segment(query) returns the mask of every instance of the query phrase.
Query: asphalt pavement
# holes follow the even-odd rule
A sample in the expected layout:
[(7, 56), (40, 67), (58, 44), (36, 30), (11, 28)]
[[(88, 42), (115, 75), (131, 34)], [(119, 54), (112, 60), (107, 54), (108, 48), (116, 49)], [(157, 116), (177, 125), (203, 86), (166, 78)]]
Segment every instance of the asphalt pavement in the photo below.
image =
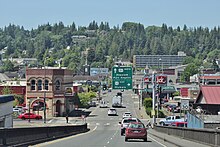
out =
[[(131, 91), (124, 91), (123, 94), (123, 103), (126, 108), (117, 108), (118, 116), (108, 116), (107, 113), (108, 108), (90, 107), (92, 108), (88, 109), (92, 111), (90, 115), (85, 119), (78, 117), (69, 117), (69, 123), (66, 123), (65, 117), (55, 117), (47, 119), (46, 123), (43, 122), (43, 120), (32, 120), (29, 123), (28, 120), (18, 120), (14, 121), (14, 128), (21, 127), (30, 127), (62, 125), (75, 125), (80, 124), (87, 123), (90, 130), (89, 132), (76, 135), (65, 138), (52, 141), (36, 145), (37, 146), (64, 146), (68, 147), (69, 146), (73, 147), (74, 146), (79, 147), (77, 146), (90, 147), (113, 147), (111, 146), (118, 147), (127, 147), (131, 146), (131, 147), (135, 146), (144, 147), (148, 146), (155, 147), (173, 147), (177, 146), (186, 147), (190, 146), (197, 147), (206, 147), (208, 146), (194, 142), (177, 137), (158, 132), (153, 129), (152, 128), (148, 129), (148, 142), (143, 142), (139, 140), (134, 140), (127, 142), (124, 141), (124, 136), (120, 136), (120, 127), (119, 122), (122, 118), (122, 114), (127, 111), (129, 111), (132, 113), (133, 117), (137, 117), (141, 120), (146, 124), (152, 119), (147, 115), (143, 106), (139, 105), (139, 100), (138, 96)], [(111, 107), (111, 100), (112, 96), (116, 94), (117, 91), (113, 92), (103, 95), (103, 99), (109, 102), (108, 106)]]

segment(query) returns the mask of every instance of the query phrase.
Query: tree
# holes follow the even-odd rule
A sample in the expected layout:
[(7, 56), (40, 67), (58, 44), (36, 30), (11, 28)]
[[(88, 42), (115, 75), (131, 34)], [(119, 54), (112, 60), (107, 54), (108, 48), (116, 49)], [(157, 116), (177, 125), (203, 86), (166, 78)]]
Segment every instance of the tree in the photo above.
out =
[(11, 61), (7, 59), (4, 63), (3, 66), (3, 70), (6, 71), (13, 71), (14, 69), (14, 65)]
[(87, 56), (87, 60), (89, 65), (90, 64), (94, 61), (95, 61), (95, 56), (96, 58), (95, 53), (95, 49), (90, 49), (92, 48), (88, 49)]
[(187, 82), (191, 81), (190, 80), (190, 76), (194, 75), (194, 74), (198, 73), (198, 67), (193, 63), (189, 63), (191, 64), (188, 64), (184, 71), (182, 77), (183, 75), (182, 80), (183, 80)]
[(3, 95), (6, 95), (14, 93), (13, 92), (13, 91), (9, 86), (5, 86), (2, 90), (3, 91), (1, 91)]

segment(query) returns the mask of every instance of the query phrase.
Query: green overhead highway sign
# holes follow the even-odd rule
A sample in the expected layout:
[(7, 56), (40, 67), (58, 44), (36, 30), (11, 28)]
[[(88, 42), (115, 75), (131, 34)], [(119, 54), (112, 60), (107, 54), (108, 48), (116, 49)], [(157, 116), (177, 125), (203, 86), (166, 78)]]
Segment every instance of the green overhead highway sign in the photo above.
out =
[(112, 69), (112, 89), (132, 89), (132, 67), (124, 66), (114, 66)]

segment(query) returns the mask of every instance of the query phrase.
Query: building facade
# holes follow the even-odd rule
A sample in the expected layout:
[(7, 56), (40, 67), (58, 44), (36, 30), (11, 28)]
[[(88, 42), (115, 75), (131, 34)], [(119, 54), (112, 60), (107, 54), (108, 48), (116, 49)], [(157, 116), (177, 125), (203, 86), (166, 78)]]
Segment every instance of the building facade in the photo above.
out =
[(137, 68), (145, 68), (147, 66), (152, 67), (156, 67), (160, 68), (174, 66), (181, 65), (183, 61), (186, 56), (187, 55), (183, 52), (178, 52), (178, 55), (134, 55), (133, 58), (133, 66)]
[(12, 95), (3, 95), (1, 96), (0, 97), (0, 128), (9, 128), (13, 127), (13, 120), (12, 116), (13, 110), (13, 106), (14, 96)]
[(30, 68), (26, 69), (26, 79), (27, 83), (26, 90), (26, 104), (30, 106), (31, 110), (37, 112), (37, 113), (43, 115), (44, 105), (44, 101), (46, 105), (46, 115), (49, 116), (62, 116), (74, 109), (75, 104), (73, 99), (74, 95), (73, 88), (73, 73), (71, 70), (59, 68), (51, 68), (45, 67), (47, 68)]

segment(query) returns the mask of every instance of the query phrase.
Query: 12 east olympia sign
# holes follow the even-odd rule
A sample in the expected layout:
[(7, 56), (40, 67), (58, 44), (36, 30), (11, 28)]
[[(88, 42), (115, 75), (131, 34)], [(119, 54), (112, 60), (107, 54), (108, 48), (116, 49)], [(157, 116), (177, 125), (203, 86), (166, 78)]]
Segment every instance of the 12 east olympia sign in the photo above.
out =
[(115, 89), (132, 89), (132, 67), (123, 66), (117, 67), (116, 66), (112, 68), (112, 88)]

